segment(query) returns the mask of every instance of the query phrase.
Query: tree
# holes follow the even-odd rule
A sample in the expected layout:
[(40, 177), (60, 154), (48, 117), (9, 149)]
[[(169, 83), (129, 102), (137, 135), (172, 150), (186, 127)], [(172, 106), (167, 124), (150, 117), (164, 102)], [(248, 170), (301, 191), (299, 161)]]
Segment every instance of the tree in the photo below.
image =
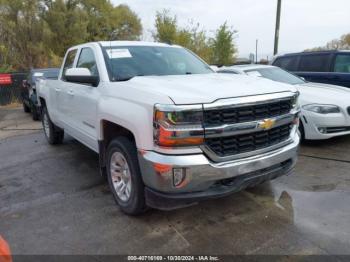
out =
[(85, 11), (78, 7), (77, 2), (60, 0), (56, 0), (54, 1), (46, 1), (46, 7), (41, 16), (48, 26), (49, 33), (45, 39), (45, 47), (52, 52), (52, 54), (59, 57), (63, 57), (67, 49), (72, 46), (84, 42), (88, 37), (88, 16)]
[(234, 55), (237, 51), (234, 45), (233, 39), (236, 32), (232, 30), (225, 24), (218, 29), (214, 38), (209, 38), (205, 30), (201, 29), (199, 23), (195, 24), (192, 20), (186, 28), (182, 28), (178, 26), (176, 16), (171, 16), (169, 10), (164, 10), (161, 12), (157, 12), (155, 22), (155, 32), (153, 32), (153, 37), (155, 41), (168, 43), (171, 44), (177, 44), (189, 49), (195, 53), (208, 63), (231, 64), (234, 60)]
[(112, 34), (111, 36), (111, 40), (139, 40), (143, 30), (140, 18), (126, 5), (120, 5), (112, 9), (111, 16), (111, 29)]
[(332, 50), (350, 50), (350, 33), (343, 35), (338, 39), (337, 39), (332, 40), (329, 42), (324, 46), (307, 49), (304, 51), (313, 51)]
[(46, 57), (47, 53), (43, 44), (43, 40), (47, 32), (44, 22), (40, 19), (40, 15), (39, 11), (40, 5), (39, 1), (35, 0), (29, 0), (25, 1), (17, 0), (0, 0), (0, 45), (6, 47), (6, 54), (2, 54), (3, 56), (7, 56), (7, 60), (13, 68), (24, 69), (46, 65), (47, 61)]
[[(169, 10), (163, 10), (162, 12), (158, 12), (156, 13), (155, 26), (156, 30), (153, 34), (154, 41), (161, 42), (172, 44), (177, 42), (178, 35), (178, 31), (177, 20), (176, 16), (172, 17), (171, 18)], [(185, 37), (185, 33), (183, 32), (182, 31), (180, 38), (181, 38)], [(184, 42), (183, 38), (181, 41)]]
[(235, 55), (237, 51), (234, 42), (234, 37), (237, 32), (238, 31), (233, 30), (227, 26), (226, 22), (220, 26), (217, 30), (214, 38), (211, 39), (212, 51), (212, 57), (211, 62), (216, 65), (220, 66), (233, 64), (235, 59)]
[(4, 73), (12, 71), (13, 69), (12, 65), (10, 63), (9, 51), (7, 47), (3, 45), (0, 45), (0, 73)]
[(185, 28), (180, 28), (177, 23), (177, 19), (176, 16), (171, 16), (169, 10), (164, 10), (161, 12), (157, 12), (155, 22), (155, 26), (156, 30), (153, 34), (154, 41), (163, 42), (171, 44), (175, 44), (180, 45), (192, 51), (209, 63), (211, 55), (211, 49), (209, 45), (209, 39), (207, 36), (205, 31), (200, 29), (200, 25), (190, 21), (189, 25)]
[(87, 41), (113, 40), (138, 40), (142, 32), (142, 26), (139, 17), (126, 5), (113, 6), (109, 0), (80, 0), (81, 7), (87, 14), (89, 18), (88, 21), (87, 30), (89, 35)]
[(9, 67), (18, 70), (27, 70), (33, 67), (59, 66), (67, 48), (77, 44), (91, 41), (108, 40), (135, 40), (139, 39), (142, 32), (142, 26), (139, 18), (127, 5), (121, 5), (114, 7), (109, 0), (0, 0), (0, 60), (2, 64), (1, 69), (7, 71)]

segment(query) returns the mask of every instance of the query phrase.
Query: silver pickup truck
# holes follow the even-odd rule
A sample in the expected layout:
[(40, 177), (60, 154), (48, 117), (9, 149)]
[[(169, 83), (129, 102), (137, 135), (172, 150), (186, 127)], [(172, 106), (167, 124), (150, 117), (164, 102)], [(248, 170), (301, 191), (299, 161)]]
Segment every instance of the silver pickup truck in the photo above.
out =
[(179, 46), (156, 43), (115, 41), (90, 43), (72, 47), (67, 51), (58, 80), (45, 80), (40, 89), (39, 98), (43, 113), (42, 122), (48, 142), (52, 144), (61, 143), (66, 132), (99, 154), (101, 173), (107, 176), (112, 194), (120, 207), (126, 214), (140, 214), (147, 206), (166, 210), (191, 205), (203, 199), (221, 197), (291, 172), (296, 162), (299, 139), (298, 129), (299, 111), (297, 100), (298, 94), (293, 86), (241, 75), (231, 76), (215, 73), (206, 63), (189, 51)]

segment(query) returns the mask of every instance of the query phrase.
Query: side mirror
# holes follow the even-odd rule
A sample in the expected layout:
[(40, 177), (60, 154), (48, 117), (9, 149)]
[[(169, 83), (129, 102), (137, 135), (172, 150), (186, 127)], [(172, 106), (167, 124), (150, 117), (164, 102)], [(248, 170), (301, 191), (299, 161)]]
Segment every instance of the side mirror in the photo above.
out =
[(91, 75), (91, 73), (89, 69), (85, 68), (69, 68), (71, 69), (67, 69), (65, 73), (65, 79), (69, 82), (79, 83), (84, 84), (90, 84), (95, 87), (98, 86), (99, 82), (99, 78), (100, 77)]

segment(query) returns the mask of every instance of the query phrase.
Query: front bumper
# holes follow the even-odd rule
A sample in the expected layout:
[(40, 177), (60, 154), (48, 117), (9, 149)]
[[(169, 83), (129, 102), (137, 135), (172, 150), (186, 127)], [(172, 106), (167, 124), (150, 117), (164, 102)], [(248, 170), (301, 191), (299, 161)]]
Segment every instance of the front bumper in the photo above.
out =
[[(181, 206), (188, 205), (203, 199), (224, 196), (243, 189), (291, 172), (296, 162), (299, 142), (300, 138), (298, 133), (294, 133), (292, 143), (278, 149), (262, 154), (240, 159), (225, 162), (215, 163), (209, 160), (204, 154), (188, 155), (165, 155), (150, 151), (139, 153), (139, 161), (143, 180), (146, 186), (146, 199), (149, 206), (155, 207), (161, 209), (172, 209)], [(186, 170), (186, 177), (180, 186), (175, 187), (173, 179), (173, 168), (181, 168)]]
[[(346, 112), (339, 113), (333, 114), (324, 114), (324, 115), (311, 112), (302, 109), (301, 114), (301, 118), (303, 123), (305, 134), (305, 138), (309, 140), (320, 140), (327, 139), (338, 136), (346, 135), (350, 134), (350, 118)], [(326, 131), (321, 133), (320, 128)]]

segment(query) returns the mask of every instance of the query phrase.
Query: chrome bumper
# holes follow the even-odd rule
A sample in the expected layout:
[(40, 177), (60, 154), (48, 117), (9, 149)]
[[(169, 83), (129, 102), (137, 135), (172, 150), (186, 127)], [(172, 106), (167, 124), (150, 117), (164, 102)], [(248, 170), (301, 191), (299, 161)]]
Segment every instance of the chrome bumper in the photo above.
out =
[[(289, 172), (295, 165), (297, 157), (299, 142), (299, 135), (296, 131), (292, 136), (292, 142), (282, 147), (266, 153), (245, 158), (225, 162), (215, 163), (210, 161), (204, 154), (188, 155), (165, 155), (150, 151), (139, 153), (139, 162), (143, 180), (147, 188), (160, 193), (173, 194), (177, 194), (198, 192), (202, 192), (210, 189), (218, 181), (236, 177), (239, 177), (257, 172), (264, 172), (264, 170), (289, 160), (291, 161), (291, 167), (287, 170), (281, 170), (282, 175)], [(184, 168), (186, 171), (186, 177), (181, 186), (175, 187), (173, 180), (173, 168)]]

